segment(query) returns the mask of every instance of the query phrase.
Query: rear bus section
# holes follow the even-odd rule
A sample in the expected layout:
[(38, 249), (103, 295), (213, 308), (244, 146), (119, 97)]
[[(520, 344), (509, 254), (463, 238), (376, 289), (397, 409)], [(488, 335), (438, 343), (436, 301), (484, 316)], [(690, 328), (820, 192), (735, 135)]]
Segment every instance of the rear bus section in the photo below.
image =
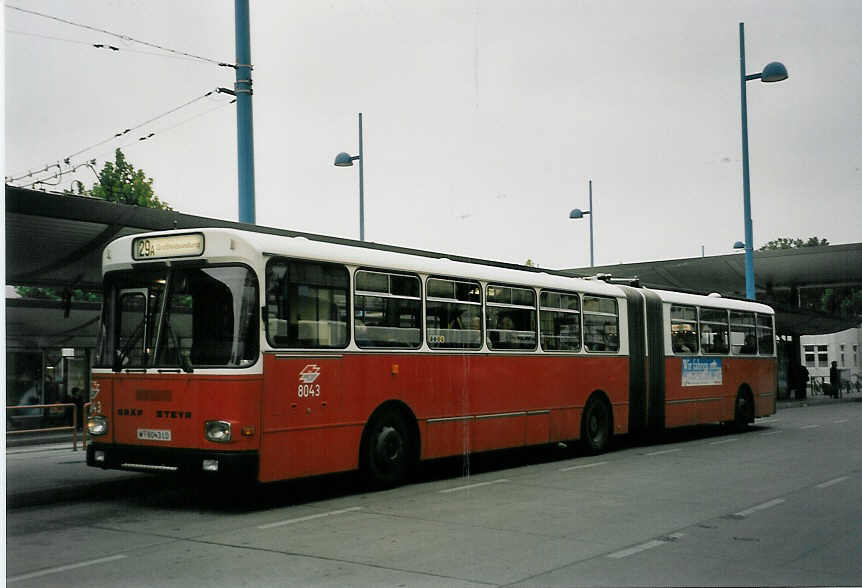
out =
[(261, 430), (262, 373), (259, 344), (258, 275), (234, 252), (239, 244), (227, 234), (207, 233), (207, 259), (203, 260), (204, 234), (196, 233), (122, 239), (110, 245), (105, 252), (104, 299), (99, 346), (93, 376), (95, 386), (87, 428), (92, 440), (87, 452), (87, 464), (95, 467), (166, 471), (215, 472), (257, 476)]

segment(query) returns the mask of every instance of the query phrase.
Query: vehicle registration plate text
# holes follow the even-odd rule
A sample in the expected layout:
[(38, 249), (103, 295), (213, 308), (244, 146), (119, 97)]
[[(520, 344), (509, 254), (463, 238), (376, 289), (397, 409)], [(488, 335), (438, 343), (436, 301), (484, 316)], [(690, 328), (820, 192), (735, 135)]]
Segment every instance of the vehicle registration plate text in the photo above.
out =
[(137, 429), (137, 437), (139, 440), (160, 441), (171, 441), (171, 430)]

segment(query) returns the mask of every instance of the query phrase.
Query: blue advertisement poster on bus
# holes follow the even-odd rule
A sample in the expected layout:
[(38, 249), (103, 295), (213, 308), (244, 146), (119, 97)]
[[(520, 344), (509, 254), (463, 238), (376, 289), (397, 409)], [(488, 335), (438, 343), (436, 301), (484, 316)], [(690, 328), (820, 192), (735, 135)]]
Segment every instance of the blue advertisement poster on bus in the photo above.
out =
[(719, 358), (691, 358), (689, 359), (682, 359), (682, 386), (697, 386), (722, 385), (722, 360)]

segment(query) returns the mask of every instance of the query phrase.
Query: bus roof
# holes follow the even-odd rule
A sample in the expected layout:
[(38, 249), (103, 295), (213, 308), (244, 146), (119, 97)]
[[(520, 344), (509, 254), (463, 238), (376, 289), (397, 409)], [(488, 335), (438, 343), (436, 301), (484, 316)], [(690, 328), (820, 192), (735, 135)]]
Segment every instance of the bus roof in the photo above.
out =
[[(545, 288), (619, 297), (625, 296), (622, 289), (601, 279), (587, 278), (566, 272), (488, 260), (343, 239), (315, 239), (313, 235), (261, 232), (227, 228), (201, 228), (143, 233), (121, 237), (111, 243), (124, 245), (110, 248), (115, 252), (109, 257), (103, 257), (103, 273), (135, 263), (132, 257), (132, 240), (160, 235), (204, 234), (207, 245), (206, 257), (235, 257), (240, 252), (226, 246), (217, 252), (218, 235), (225, 243), (230, 239), (241, 239), (254, 255), (291, 257), (311, 260), (335, 262), (360, 267), (419, 273), (423, 274)], [(653, 290), (666, 302), (762, 312), (772, 314), (772, 310), (767, 306), (749, 301), (718, 297), (712, 297), (672, 291)]]

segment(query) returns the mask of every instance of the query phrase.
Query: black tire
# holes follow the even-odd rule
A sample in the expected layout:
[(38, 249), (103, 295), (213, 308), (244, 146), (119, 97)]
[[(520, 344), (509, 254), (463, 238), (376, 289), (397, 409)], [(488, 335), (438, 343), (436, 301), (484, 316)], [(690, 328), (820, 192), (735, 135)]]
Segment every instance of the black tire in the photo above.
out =
[(382, 488), (393, 487), (404, 483), (413, 465), (415, 459), (411, 433), (404, 418), (400, 412), (391, 408), (384, 408), (374, 413), (366, 426), (361, 446), (361, 467), (368, 481), (373, 487)]
[(612, 420), (610, 408), (606, 402), (596, 397), (589, 399), (582, 416), (581, 433), (581, 441), (587, 452), (591, 454), (596, 454), (604, 452), (609, 444), (612, 432)]
[(751, 396), (745, 392), (741, 391), (737, 395), (735, 403), (734, 419), (733, 424), (734, 429), (738, 431), (743, 431), (747, 430), (749, 423), (753, 422), (754, 407)]

